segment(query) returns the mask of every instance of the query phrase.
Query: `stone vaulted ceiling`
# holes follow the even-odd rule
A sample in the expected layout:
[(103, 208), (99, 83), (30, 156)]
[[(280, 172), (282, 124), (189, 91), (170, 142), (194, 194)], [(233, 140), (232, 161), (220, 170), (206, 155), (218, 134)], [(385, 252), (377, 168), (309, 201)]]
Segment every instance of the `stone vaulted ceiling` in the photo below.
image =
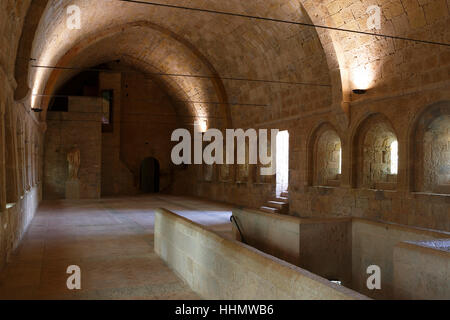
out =
[[(284, 117), (321, 110), (347, 111), (351, 88), (361, 87), (382, 87), (403, 78), (411, 81), (411, 75), (402, 73), (400, 66), (407, 58), (409, 50), (426, 54), (442, 52), (445, 48), (377, 37), (303, 26), (133, 3), (116, 0), (37, 0), (32, 2), (25, 24), (20, 47), (23, 55), (38, 59), (31, 64), (71, 67), (89, 67), (105, 62), (117, 59), (144, 72), (206, 75), (212, 78), (155, 76), (176, 100), (224, 102), (223, 105), (185, 103), (194, 115), (217, 117), (229, 125), (247, 124), (246, 118), (258, 123)], [(382, 29), (376, 32), (398, 36), (411, 36), (416, 38), (449, 43), (448, 5), (446, 0), (376, 0), (248, 0), (208, 0), (172, 1), (161, 0), (157, 3), (170, 4), (272, 18), (368, 32), (366, 8), (374, 3), (382, 7)], [(18, 76), (19, 87), (29, 86), (28, 98), (32, 104), (46, 108), (48, 100), (31, 94), (50, 94), (71, 74), (65, 71), (40, 68), (25, 68), (16, 62), (16, 72), (22, 70), (27, 76)], [(67, 6), (74, 4), (81, 8), (81, 30), (70, 30), (66, 28)], [(321, 84), (321, 86), (306, 86), (256, 82), (224, 80), (218, 77), (265, 79)], [(231, 105), (234, 102), (269, 105), (265, 107)], [(396, 75), (390, 66), (397, 65)]]

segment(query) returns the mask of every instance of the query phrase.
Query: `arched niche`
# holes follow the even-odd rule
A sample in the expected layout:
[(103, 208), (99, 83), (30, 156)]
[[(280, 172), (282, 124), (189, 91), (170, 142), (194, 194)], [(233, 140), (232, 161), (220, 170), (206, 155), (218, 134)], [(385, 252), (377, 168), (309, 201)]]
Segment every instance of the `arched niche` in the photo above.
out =
[(324, 123), (315, 130), (310, 139), (309, 148), (309, 168), (308, 170), (309, 184), (317, 186), (339, 186), (340, 184), (342, 169), (342, 141), (334, 127), (328, 123)]
[(445, 101), (433, 105), (426, 108), (417, 119), (412, 131), (411, 148), (411, 154), (410, 159), (411, 163), (412, 183), (413, 191), (444, 194), (450, 194), (450, 101)]
[(372, 114), (359, 125), (357, 132), (353, 141), (353, 183), (354, 187), (385, 190), (395, 190), (397, 186), (398, 164), (398, 142), (397, 135), (390, 122), (386, 117), (381, 114)]

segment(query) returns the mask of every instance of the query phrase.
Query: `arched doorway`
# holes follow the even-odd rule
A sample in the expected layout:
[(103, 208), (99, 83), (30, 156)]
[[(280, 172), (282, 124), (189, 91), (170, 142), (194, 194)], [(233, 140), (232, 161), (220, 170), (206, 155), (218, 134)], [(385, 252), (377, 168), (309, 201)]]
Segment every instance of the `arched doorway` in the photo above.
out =
[(140, 171), (140, 190), (145, 193), (159, 193), (160, 175), (160, 168), (159, 161), (154, 158), (150, 157), (143, 160), (141, 164)]
[(280, 196), (282, 192), (288, 191), (289, 169), (289, 134), (287, 130), (279, 132), (276, 138), (276, 195)]

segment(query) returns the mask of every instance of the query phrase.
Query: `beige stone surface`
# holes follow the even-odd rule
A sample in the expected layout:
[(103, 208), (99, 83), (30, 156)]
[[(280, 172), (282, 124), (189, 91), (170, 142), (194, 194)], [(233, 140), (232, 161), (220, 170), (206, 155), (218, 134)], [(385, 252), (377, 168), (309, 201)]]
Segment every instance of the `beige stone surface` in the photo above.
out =
[[(310, 271), (329, 280), (340, 281), (345, 287), (352, 287), (352, 236), (351, 232), (352, 224), (351, 219), (303, 219), (276, 214), (272, 214), (246, 209), (235, 209), (232, 214), (236, 217), (247, 244), (273, 256)], [(235, 235), (239, 237), (235, 225), (233, 226)]]
[[(190, 128), (194, 118), (206, 117), (211, 128), (274, 128), (290, 131), (289, 215), (306, 218), (354, 217), (450, 232), (449, 169), (448, 117), (450, 113), (450, 53), (444, 46), (272, 22), (126, 3), (121, 1), (96, 1), (74, 0), (71, 4), (80, 5), (82, 16), (82, 30), (68, 30), (66, 26), (66, 1), (28, 0), (2, 0), (0, 4), (0, 220), (9, 222), (7, 229), (0, 229), (1, 265), (22, 236), (37, 207), (43, 188), (45, 143), (44, 134), (52, 119), (46, 109), (50, 97), (37, 97), (32, 94), (54, 94), (57, 88), (77, 72), (32, 67), (36, 63), (53, 66), (85, 68), (120, 59), (122, 65), (152, 74), (157, 85), (143, 89), (138, 77), (129, 82), (138, 83), (136, 93), (145, 95), (144, 99), (167, 94), (170, 99), (185, 102), (151, 105), (154, 109), (170, 107), (171, 114), (186, 117), (176, 125)], [(189, 6), (211, 10), (219, 10), (431, 41), (449, 44), (449, 0), (376, 0), (382, 11), (381, 30), (368, 30), (366, 8), (374, 3), (368, 0), (317, 0), (213, 1), (191, 0)], [(274, 178), (260, 179), (252, 165), (172, 168), (166, 163), (164, 182), (173, 194), (198, 196), (235, 205), (259, 208), (274, 196)], [(93, 158), (96, 164), (88, 168), (94, 177), (103, 168), (103, 177), (90, 185), (89, 194), (101, 194), (97, 185), (103, 185), (109, 194), (136, 193), (133, 173), (117, 153), (122, 146), (129, 154), (128, 165), (135, 168), (141, 155), (162, 154), (167, 160), (166, 143), (167, 126), (160, 130), (151, 128), (132, 142), (140, 130), (137, 125), (125, 130), (119, 146), (119, 135), (100, 137), (107, 146), (101, 153), (104, 164)], [(315, 161), (315, 147), (323, 142), (317, 133), (324, 127), (332, 127), (342, 145), (342, 174), (331, 183), (323, 183), (314, 172), (320, 172), (323, 178), (333, 174), (336, 161)], [(367, 241), (367, 252), (361, 255), (384, 264), (391, 275), (392, 264), (383, 260), (400, 237), (376, 227), (374, 231), (356, 232), (358, 241)], [(384, 125), (375, 130), (376, 135), (391, 139), (395, 135), (399, 143), (399, 170), (396, 176), (385, 175), (388, 169), (378, 154), (389, 151), (380, 139), (360, 139), (367, 132), (374, 117), (383, 119)], [(320, 86), (225, 80), (226, 77), (276, 80), (324, 84)], [(132, 105), (139, 114), (147, 104), (138, 102), (133, 98), (123, 105)], [(151, 151), (145, 144), (153, 133), (159, 137)], [(160, 73), (203, 75), (208, 77), (169, 77)], [(232, 102), (265, 104), (269, 107), (238, 106)], [(333, 155), (337, 151), (321, 147), (319, 154)], [(125, 92), (115, 83), (105, 81), (101, 84)], [(368, 89), (365, 95), (354, 95), (351, 89)], [(30, 107), (43, 107), (43, 113), (33, 113)], [(135, 122), (141, 120), (128, 115), (122, 119)], [(59, 190), (64, 190), (64, 179), (58, 179)], [(208, 101), (216, 103), (196, 103), (187, 101)], [(51, 135), (51, 128), (46, 135), (47, 140)]]
[[(397, 273), (394, 272), (395, 262), (395, 251), (398, 245), (406, 241), (421, 241), (450, 238), (450, 233), (422, 229), (392, 224), (385, 224), (377, 222), (366, 221), (359, 219), (354, 219), (352, 229), (352, 276), (352, 288), (375, 299), (390, 299), (397, 298), (395, 293), (398, 280), (396, 279)], [(368, 276), (366, 272), (368, 265), (378, 265), (381, 269), (381, 290), (377, 290), (371, 291), (367, 289), (366, 282)], [(428, 268), (428, 263), (424, 260), (418, 259), (412, 264), (405, 277), (412, 278), (418, 273), (426, 273)], [(448, 267), (443, 267), (440, 272), (446, 272)], [(435, 287), (431, 281), (427, 285)], [(446, 298), (445, 294), (442, 298)]]
[(336, 285), (321, 277), (302, 269), (265, 254), (253, 248), (222, 237), (218, 234), (186, 218), (164, 209), (157, 209), (155, 219), (155, 252), (182, 278), (189, 284), (191, 288), (201, 296), (210, 299), (260, 299), (265, 300), (288, 299), (352, 299), (366, 299), (366, 297), (344, 287)]
[[(292, 217), (275, 214), (268, 214), (261, 212), (251, 210), (239, 209), (234, 209), (233, 214), (244, 237), (245, 243), (264, 252), (298, 266), (301, 264), (300, 257), (301, 253), (300, 248), (301, 243), (300, 238), (300, 226), (299, 219)], [(236, 236), (238, 236), (237, 229), (233, 223), (233, 229)]]
[[(430, 275), (410, 286), (403, 296), (430, 298), (436, 297), (447, 298), (445, 289), (438, 290), (431, 280), (433, 273), (427, 270), (432, 263), (420, 258), (410, 261), (411, 266), (405, 270), (400, 264), (397, 271), (393, 272), (396, 266), (396, 250), (403, 250), (405, 241), (421, 241), (425, 243), (443, 238), (450, 239), (450, 233), (409, 227), (404, 225), (389, 224), (371, 221), (366, 219), (334, 218), (323, 219), (317, 218), (299, 218), (261, 212), (245, 209), (235, 209), (232, 214), (236, 217), (245, 239), (248, 244), (266, 253), (289, 262), (328, 279), (341, 281), (343, 285), (376, 299), (391, 299), (400, 298), (396, 292), (407, 289), (402, 289), (408, 281), (412, 281), (416, 273)], [(368, 276), (367, 268), (372, 265), (378, 265), (381, 269), (381, 290), (368, 290), (366, 284)], [(434, 270), (440, 270), (437, 274), (447, 273), (447, 267), (445, 259)], [(430, 290), (412, 294), (413, 288), (421, 283)], [(441, 277), (443, 283), (442, 288), (446, 288), (448, 280)], [(236, 227), (233, 232), (238, 236)], [(429, 287), (424, 285), (429, 282)]]
[(42, 185), (37, 185), (28, 191), (14, 204), (10, 204), (11, 207), (0, 213), (0, 271), (10, 260), (13, 252), (20, 244), (34, 216), (36, 210), (42, 198)]
[(1, 1), (0, 6), (0, 64), (0, 268), (2, 268), (10, 258), (12, 252), (19, 244), (34, 214), (42, 195), (41, 172), (41, 158), (43, 153), (42, 142), (42, 132), (36, 116), (24, 105), (23, 101), (15, 101), (14, 95), (18, 80), (14, 75), (15, 61), (23, 24), (28, 7), (31, 1)]
[(125, 95), (122, 89), (122, 74), (109, 72), (109, 73), (100, 72), (99, 77), (99, 91), (106, 90), (113, 90), (112, 123), (112, 131), (102, 132), (101, 190), (101, 196), (128, 195), (133, 195), (137, 194), (138, 190), (136, 183), (136, 177), (130, 169), (122, 159), (121, 147), (123, 146), (121, 133), (122, 131), (122, 100)]
[(80, 165), (78, 177), (79, 183), (78, 199), (92, 199), (99, 198), (101, 194), (101, 161), (102, 153), (101, 110), (101, 99), (96, 97), (68, 97), (68, 112), (50, 112), (48, 116), (47, 129), (45, 136), (44, 177), (44, 199), (64, 199), (66, 196), (66, 182), (70, 179), (68, 169), (67, 154), (74, 148), (80, 149)]
[(67, 180), (65, 184), (65, 199), (75, 200), (80, 199), (80, 184), (79, 180)]
[[(450, 255), (449, 244), (450, 240), (440, 240), (446, 243), (446, 247), (433, 246), (427, 246), (427, 242), (415, 242), (401, 243), (395, 246), (393, 259), (394, 261), (394, 297), (397, 299), (446, 300), (450, 300)], [(440, 241), (430, 241), (431, 245), (435, 242)]]
[[(115, 198), (99, 200), (75, 200), (43, 201), (19, 247), (11, 256), (10, 263), (0, 271), (0, 299), (196, 299), (200, 298), (183, 281), (179, 279), (155, 253), (153, 249), (154, 237), (154, 210), (159, 207), (167, 207), (206, 226), (226, 235), (232, 231), (229, 222), (229, 207), (219, 204), (190, 198), (166, 196)], [(67, 275), (66, 270), (69, 265), (78, 265), (81, 269), (81, 291), (69, 291), (66, 286)], [(14, 209), (9, 216), (14, 217), (18, 212)], [(8, 222), (2, 215), (2, 225)], [(18, 239), (14, 239), (15, 247)], [(9, 229), (15, 227), (7, 225)]]

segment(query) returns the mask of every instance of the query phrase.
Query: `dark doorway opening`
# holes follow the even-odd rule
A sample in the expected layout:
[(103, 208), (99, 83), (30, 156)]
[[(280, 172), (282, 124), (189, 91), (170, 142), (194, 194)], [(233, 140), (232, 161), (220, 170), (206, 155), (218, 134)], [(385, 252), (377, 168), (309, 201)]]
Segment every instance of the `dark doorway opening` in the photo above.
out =
[(143, 160), (141, 164), (140, 171), (140, 190), (145, 193), (158, 193), (160, 186), (159, 187), (160, 181), (160, 165), (158, 160), (150, 157)]

